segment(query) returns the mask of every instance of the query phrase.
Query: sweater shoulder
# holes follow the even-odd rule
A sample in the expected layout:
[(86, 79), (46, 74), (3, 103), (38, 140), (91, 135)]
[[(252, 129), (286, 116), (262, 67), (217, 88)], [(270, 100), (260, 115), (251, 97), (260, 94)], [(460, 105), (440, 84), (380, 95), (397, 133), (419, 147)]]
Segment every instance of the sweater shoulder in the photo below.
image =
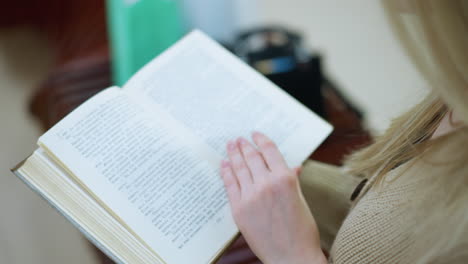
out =
[(455, 140), (440, 146), (434, 146), (431, 152), (397, 168), (389, 173), (380, 184), (373, 184), (353, 207), (340, 228), (332, 247), (331, 260), (335, 263), (436, 263), (443, 257), (445, 259), (458, 257), (468, 263), (468, 258), (459, 251), (460, 247), (466, 247), (468, 243), (468, 164), (462, 162), (457, 164), (456, 159), (465, 157), (459, 149), (460, 145)]

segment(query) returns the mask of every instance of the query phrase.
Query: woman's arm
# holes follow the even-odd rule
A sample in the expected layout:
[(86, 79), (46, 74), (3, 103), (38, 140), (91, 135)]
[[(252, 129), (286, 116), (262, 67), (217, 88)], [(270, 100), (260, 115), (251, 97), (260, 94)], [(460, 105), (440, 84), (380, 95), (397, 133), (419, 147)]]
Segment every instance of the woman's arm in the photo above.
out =
[(253, 137), (256, 147), (243, 138), (228, 143), (227, 150), (230, 161), (222, 161), (221, 172), (228, 196), (235, 221), (254, 253), (266, 264), (273, 264), (292, 263), (297, 264), (326, 263), (327, 261), (320, 247), (320, 240), (317, 226), (302, 194), (297, 175), (297, 171), (288, 168), (282, 156), (274, 143), (261, 133), (254, 133)]

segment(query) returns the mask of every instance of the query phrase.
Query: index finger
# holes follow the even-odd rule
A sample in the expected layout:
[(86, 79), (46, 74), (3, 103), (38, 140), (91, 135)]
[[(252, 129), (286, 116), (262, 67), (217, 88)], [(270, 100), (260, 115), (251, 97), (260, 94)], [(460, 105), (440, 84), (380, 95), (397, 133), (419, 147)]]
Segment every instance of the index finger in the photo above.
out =
[(265, 161), (267, 165), (271, 171), (283, 170), (287, 170), (288, 168), (287, 164), (279, 150), (274, 142), (265, 135), (259, 132), (254, 132), (252, 135), (253, 140), (258, 147), (259, 150), (262, 154)]

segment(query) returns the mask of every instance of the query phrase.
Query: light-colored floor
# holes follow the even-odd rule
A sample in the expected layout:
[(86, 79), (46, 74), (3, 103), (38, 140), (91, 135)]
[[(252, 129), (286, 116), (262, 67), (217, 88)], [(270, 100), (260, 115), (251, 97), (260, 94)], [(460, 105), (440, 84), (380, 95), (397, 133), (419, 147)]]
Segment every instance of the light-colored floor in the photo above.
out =
[(8, 170), (34, 150), (36, 140), (39, 135), (40, 131), (31, 118), (27, 111), (27, 101), (32, 91), (44, 77), (50, 64), (50, 53), (45, 44), (37, 35), (27, 30), (17, 29), (0, 31), (0, 213), (0, 264), (24, 264), (28, 263), (47, 264), (67, 263), (72, 264), (89, 264), (96, 263), (87, 243), (71, 225), (14, 176)]
[[(344, 1), (340, 0), (241, 0), (256, 2), (259, 17), (256, 21), (287, 25), (304, 33), (311, 47), (323, 53), (328, 74), (336, 80), (347, 94), (365, 110), (370, 128), (381, 132), (388, 124), (390, 119), (405, 110), (424, 95), (424, 83), (402, 52), (391, 32), (377, 0)], [(10, 173), (9, 169), (35, 149), (35, 143), (40, 131), (27, 112), (27, 102), (32, 91), (45, 76), (51, 60), (50, 52), (44, 42), (31, 31), (17, 30), (0, 31), (0, 213), (0, 264), (23, 263), (53, 264), (64, 263), (94, 263), (93, 256), (90, 252), (88, 246), (75, 229)]]

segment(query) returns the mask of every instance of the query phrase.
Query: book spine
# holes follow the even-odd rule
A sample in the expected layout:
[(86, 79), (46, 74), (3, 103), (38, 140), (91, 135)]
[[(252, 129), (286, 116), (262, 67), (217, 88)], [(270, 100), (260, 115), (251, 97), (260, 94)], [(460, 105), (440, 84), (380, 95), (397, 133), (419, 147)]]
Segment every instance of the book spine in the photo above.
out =
[(43, 199), (53, 208), (57, 211), (64, 217), (76, 228), (86, 237), (86, 239), (96, 246), (100, 250), (105, 254), (113, 261), (118, 264), (126, 264), (124, 261), (110, 251), (101, 243), (93, 236), (89, 233), (87, 229), (82, 226), (81, 224), (76, 221), (68, 214), (64, 211), (55, 203), (47, 197), (47, 195), (38, 190), (38, 188), (28, 181), (17, 169), (13, 169), (12, 172), (28, 186), (32, 190), (36, 193)]

